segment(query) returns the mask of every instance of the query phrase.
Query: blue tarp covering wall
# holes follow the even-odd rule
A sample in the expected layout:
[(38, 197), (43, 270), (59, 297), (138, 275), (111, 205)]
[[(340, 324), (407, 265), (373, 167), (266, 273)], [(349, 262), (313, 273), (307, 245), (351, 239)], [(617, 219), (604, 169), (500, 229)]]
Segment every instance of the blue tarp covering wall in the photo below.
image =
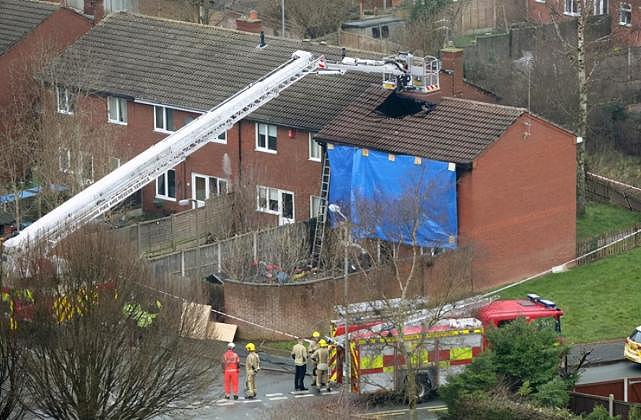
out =
[[(457, 212), (456, 173), (454, 164), (426, 159), (416, 160), (415, 156), (393, 155), (379, 151), (362, 149), (350, 146), (335, 145), (327, 148), (331, 171), (328, 204), (337, 204), (352, 225), (352, 235), (357, 238), (375, 238), (425, 247), (456, 248), (458, 229)], [(342, 220), (330, 213), (329, 217), (333, 224)]]

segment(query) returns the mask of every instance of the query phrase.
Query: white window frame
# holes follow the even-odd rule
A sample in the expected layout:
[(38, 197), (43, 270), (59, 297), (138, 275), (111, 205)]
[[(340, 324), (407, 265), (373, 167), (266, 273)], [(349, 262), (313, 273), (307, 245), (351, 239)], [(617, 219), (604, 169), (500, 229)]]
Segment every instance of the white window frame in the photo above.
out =
[(74, 111), (74, 94), (70, 93), (68, 88), (60, 86), (56, 86), (57, 112), (63, 114), (69, 115), (73, 115)]
[[(621, 2), (619, 8), (619, 25), (623, 26), (630, 27), (632, 23), (632, 7), (631, 3), (625, 3)], [(624, 20), (623, 18), (625, 12), (625, 16), (629, 16), (629, 19)]]
[[(172, 117), (175, 110), (174, 108), (164, 106), (160, 105), (154, 105), (153, 116), (154, 114), (154, 131), (162, 133), (172, 133), (176, 131), (174, 125), (174, 129), (172, 130), (167, 129), (167, 119), (168, 121), (167, 114), (168, 110), (172, 111)], [(157, 108), (162, 109), (162, 114), (163, 118), (162, 123), (160, 128), (157, 119)]]
[[(284, 218), (282, 214), (283, 210), (283, 205), (282, 194), (288, 194), (292, 196), (292, 219), (286, 219), (292, 222), (295, 221), (295, 195), (293, 192), (270, 187), (257, 185), (257, 194), (256, 198), (257, 204), (257, 211), (264, 213), (271, 214), (279, 216), (279, 222), (281, 222)], [(276, 194), (277, 210), (272, 210), (269, 205), (270, 203), (272, 193)], [(265, 192), (266, 200), (266, 207), (261, 206), (260, 200), (261, 190)]]
[[(81, 151), (80, 156), (80, 165), (82, 184), (84, 186), (92, 184), (94, 181), (95, 172), (94, 161), (93, 155)], [(85, 159), (90, 159), (90, 174), (84, 174), (85, 164)]]
[(594, 15), (596, 16), (600, 16), (607, 15), (608, 13), (608, 0), (594, 0)]
[[(229, 193), (229, 180), (225, 178), (221, 178), (219, 177), (206, 175), (198, 173), (192, 172), (191, 181), (192, 179), (192, 199), (197, 201), (199, 207), (202, 207), (206, 201), (197, 199), (196, 192), (196, 179), (197, 177), (205, 179), (205, 200), (206, 200), (212, 197), (212, 192), (210, 187), (213, 179), (216, 183), (217, 189), (219, 192), (221, 189), (221, 182), (225, 183), (225, 193)], [(194, 203), (191, 207), (195, 207)]]
[[(108, 122), (110, 123), (122, 125), (127, 125), (128, 121), (127, 104), (127, 100), (123, 98), (112, 96), (107, 96), (107, 112)], [(115, 113), (115, 119), (112, 119), (112, 111), (116, 112)]]
[[(321, 162), (322, 152), (322, 148), (320, 144), (313, 139), (312, 133), (309, 133), (309, 159), (310, 161)], [(317, 150), (318, 154), (318, 157), (314, 156), (314, 150)]]
[(227, 144), (227, 130), (224, 131), (224, 132), (217, 136), (212, 138), (210, 141), (210, 142), (222, 144)]
[[(255, 145), (256, 147), (254, 150), (272, 154), (277, 154), (278, 142), (278, 127), (274, 125), (259, 123), (255, 123), (255, 132), (256, 138)], [(269, 148), (269, 144), (270, 132), (272, 129), (275, 131), (276, 145), (276, 150)], [(266, 132), (265, 135), (265, 146), (263, 147), (259, 145), (259, 138), (261, 127), (265, 127)]]
[[(577, 13), (578, 6), (577, 2), (582, 0), (564, 0), (564, 14), (568, 16), (578, 16), (578, 11)], [(570, 10), (568, 10), (568, 5), (570, 6)]]
[[(171, 170), (174, 174), (174, 192), (177, 196), (176, 175), (176, 169), (170, 169), (155, 179), (155, 189), (156, 193), (155, 198), (156, 198), (168, 201), (176, 201), (176, 197), (172, 197), (168, 195), (169, 193), (169, 177), (168, 175)], [(165, 178), (164, 179), (165, 191), (159, 191), (159, 187), (158, 180), (161, 176)]]
[[(310, 202), (309, 207), (310, 215), (310, 219), (312, 219), (319, 216), (320, 214), (321, 209), (322, 205), (322, 197), (318, 196), (310, 195)], [(318, 214), (314, 214), (314, 202), (317, 201), (318, 203)]]

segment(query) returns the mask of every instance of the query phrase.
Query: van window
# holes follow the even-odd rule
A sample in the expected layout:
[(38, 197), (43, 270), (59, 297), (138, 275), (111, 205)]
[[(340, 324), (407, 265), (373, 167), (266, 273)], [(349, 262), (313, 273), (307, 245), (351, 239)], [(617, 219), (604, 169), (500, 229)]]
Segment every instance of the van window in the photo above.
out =
[(630, 340), (631, 340), (637, 343), (641, 343), (641, 331), (636, 330), (629, 336)]

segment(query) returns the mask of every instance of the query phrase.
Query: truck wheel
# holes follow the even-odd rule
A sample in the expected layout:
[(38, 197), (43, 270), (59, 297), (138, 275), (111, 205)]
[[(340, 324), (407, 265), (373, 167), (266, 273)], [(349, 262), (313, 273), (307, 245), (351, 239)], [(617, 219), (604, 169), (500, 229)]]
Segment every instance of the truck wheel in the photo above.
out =
[(433, 389), (432, 381), (429, 374), (418, 374), (416, 377), (417, 392), (418, 402), (424, 402), (428, 400), (432, 393)]

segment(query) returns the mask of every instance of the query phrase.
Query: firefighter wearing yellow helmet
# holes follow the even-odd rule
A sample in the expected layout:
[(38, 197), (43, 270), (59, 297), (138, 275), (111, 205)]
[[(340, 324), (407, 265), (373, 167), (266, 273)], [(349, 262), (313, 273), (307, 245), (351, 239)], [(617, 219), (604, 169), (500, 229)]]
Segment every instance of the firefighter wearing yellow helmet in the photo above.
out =
[(331, 391), (329, 384), (329, 380), (328, 376), (329, 368), (328, 361), (329, 363), (329, 355), (328, 344), (324, 339), (320, 339), (318, 343), (318, 347), (313, 353), (311, 358), (315, 361), (316, 365), (316, 382), (317, 392), (320, 392), (321, 388), (323, 384), (327, 384), (327, 391)]
[(312, 333), (312, 338), (309, 342), (307, 353), (310, 357), (310, 359), (312, 362), (312, 377), (315, 378), (316, 376), (316, 366), (317, 364), (311, 357), (314, 353), (319, 347), (318, 343), (320, 338), (320, 334), (317, 330)]
[(248, 352), (245, 363), (246, 371), (246, 398), (251, 399), (255, 398), (256, 394), (256, 389), (255, 378), (256, 374), (260, 369), (260, 359), (258, 355), (255, 351), (255, 344), (251, 343), (247, 343), (245, 347)]

